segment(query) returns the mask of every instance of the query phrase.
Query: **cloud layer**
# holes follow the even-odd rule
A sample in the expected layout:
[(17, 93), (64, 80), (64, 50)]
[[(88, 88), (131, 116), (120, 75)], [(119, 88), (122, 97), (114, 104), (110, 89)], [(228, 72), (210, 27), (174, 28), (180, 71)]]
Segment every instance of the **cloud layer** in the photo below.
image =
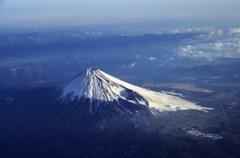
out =
[[(185, 45), (180, 46), (177, 50), (177, 55), (184, 58), (198, 58), (210, 60), (217, 58), (240, 58), (240, 28), (231, 28), (227, 30), (215, 29), (209, 28), (211, 29), (206, 29), (202, 32), (198, 34), (196, 38), (191, 40)], [(182, 31), (176, 31), (175, 29), (174, 33), (182, 33)], [(193, 31), (191, 32), (196, 31), (196, 30), (191, 30)], [(199, 32), (202, 30), (197, 30)], [(189, 32), (189, 30), (186, 31)]]

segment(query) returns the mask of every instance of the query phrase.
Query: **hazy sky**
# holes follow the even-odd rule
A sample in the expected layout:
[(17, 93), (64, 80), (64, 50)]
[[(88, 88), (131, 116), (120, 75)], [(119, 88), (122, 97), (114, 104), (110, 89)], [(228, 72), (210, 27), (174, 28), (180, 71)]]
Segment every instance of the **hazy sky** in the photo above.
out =
[(59, 21), (69, 19), (74, 19), (79, 21), (83, 24), (94, 23), (101, 23), (124, 22), (134, 21), (157, 20), (165, 19), (180, 20), (198, 19), (201, 20), (222, 20), (235, 21), (240, 20), (240, 0), (166, 0), (102, 0), (64, 0), (66, 1), (58, 0), (0, 0), (0, 20), (5, 22), (8, 21), (23, 21), (40, 20)]

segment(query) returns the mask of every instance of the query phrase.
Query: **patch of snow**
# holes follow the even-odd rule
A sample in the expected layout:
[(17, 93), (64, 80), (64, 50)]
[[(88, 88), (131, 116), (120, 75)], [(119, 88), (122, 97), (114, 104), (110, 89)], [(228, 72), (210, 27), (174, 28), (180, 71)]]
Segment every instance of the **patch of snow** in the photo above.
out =
[(185, 132), (189, 135), (190, 135), (202, 138), (207, 138), (215, 140), (219, 140), (224, 138), (223, 137), (219, 135), (215, 134), (211, 134), (197, 130), (193, 128), (188, 130)]
[(183, 95), (179, 93), (170, 92), (166, 91), (161, 91), (164, 93), (176, 96), (183, 97)]

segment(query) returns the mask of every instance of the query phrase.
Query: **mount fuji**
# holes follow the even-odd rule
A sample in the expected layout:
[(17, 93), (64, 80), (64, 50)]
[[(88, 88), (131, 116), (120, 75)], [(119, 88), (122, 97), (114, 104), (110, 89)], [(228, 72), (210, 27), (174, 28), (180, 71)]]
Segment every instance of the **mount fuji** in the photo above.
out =
[(192, 102), (183, 99), (173, 94), (169, 94), (164, 92), (157, 92), (136, 86), (123, 81), (116, 78), (98, 69), (89, 68), (76, 75), (73, 79), (57, 88), (58, 100), (61, 104), (74, 104), (74, 107), (78, 106), (87, 107), (88, 111), (93, 114), (97, 112), (102, 108), (106, 106), (114, 106), (121, 107), (121, 109), (125, 109), (137, 112), (137, 109), (132, 107), (142, 108), (147, 110), (154, 114), (157, 112), (169, 111), (188, 110), (197, 110), (206, 112), (212, 108), (203, 107)]
[[(11, 142), (8, 146), (3, 148), (14, 154), (18, 146), (18, 152), (30, 152), (26, 157), (61, 157), (156, 157), (202, 157), (204, 152), (210, 153), (215, 152), (217, 148), (224, 146), (222, 155), (213, 156), (208, 154), (206, 157), (224, 157), (226, 152), (229, 148), (225, 134), (220, 128), (226, 128), (223, 119), (221, 111), (217, 106), (204, 107), (199, 105), (210, 105), (203, 98), (197, 99), (203, 96), (208, 97), (209, 94), (200, 94), (202, 95), (190, 94), (193, 100), (199, 100), (202, 102), (197, 103), (186, 100), (183, 96), (179, 94), (161, 91), (157, 92), (130, 84), (105, 73), (98, 69), (89, 68), (83, 71), (65, 83), (55, 86), (31, 88), (22, 90), (12, 90), (0, 94), (0, 116), (2, 144), (7, 144)], [(126, 151), (131, 154), (121, 154)], [(17, 157), (10, 154), (8, 157)], [(196, 152), (198, 154), (189, 155)], [(168, 154), (173, 152), (173, 156)], [(25, 148), (31, 149), (26, 151)], [(15, 134), (17, 130), (19, 134)]]

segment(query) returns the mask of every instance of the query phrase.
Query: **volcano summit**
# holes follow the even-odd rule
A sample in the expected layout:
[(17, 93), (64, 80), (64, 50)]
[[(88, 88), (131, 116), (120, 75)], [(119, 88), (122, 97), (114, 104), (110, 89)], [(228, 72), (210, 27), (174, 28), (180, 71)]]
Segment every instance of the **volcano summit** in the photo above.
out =
[(203, 107), (191, 102), (190, 102), (179, 97), (161, 92), (156, 92), (127, 83), (109, 75), (102, 71), (98, 69), (89, 68), (77, 75), (71, 80), (61, 86), (58, 90), (59, 96), (58, 100), (64, 103), (70, 104), (74, 102), (76, 104), (80, 104), (84, 100), (88, 99), (92, 112), (94, 112), (98, 109), (103, 105), (115, 103), (113, 105), (120, 106), (126, 102), (132, 104), (139, 106), (147, 107), (150, 111), (154, 110), (163, 111), (191, 110), (195, 110), (206, 111), (212, 109), (210, 108)]

